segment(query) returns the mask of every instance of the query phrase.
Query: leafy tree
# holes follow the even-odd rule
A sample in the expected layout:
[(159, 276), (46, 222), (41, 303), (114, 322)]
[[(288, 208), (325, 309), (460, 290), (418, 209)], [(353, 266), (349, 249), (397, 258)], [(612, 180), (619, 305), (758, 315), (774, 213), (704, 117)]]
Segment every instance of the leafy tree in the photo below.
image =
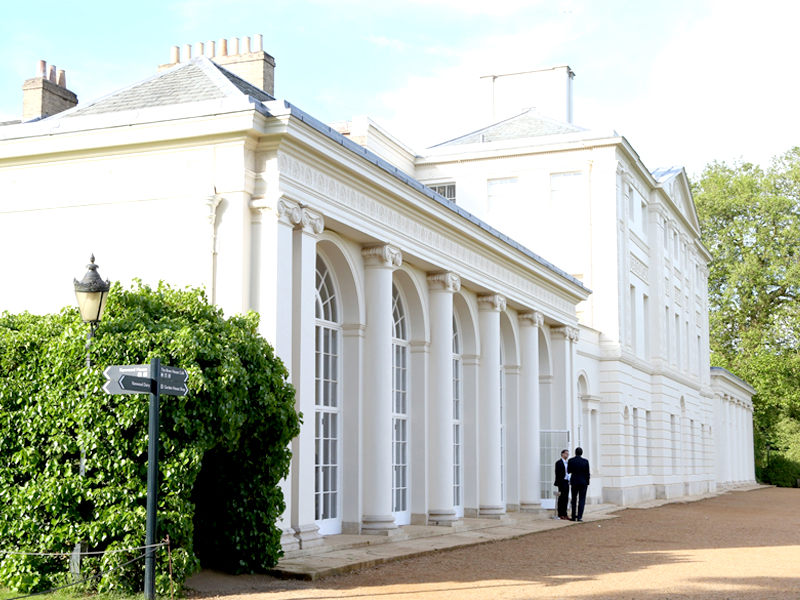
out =
[(709, 279), (709, 297), (712, 364), (723, 366), (752, 384), (757, 391), (754, 403), (757, 442), (762, 460), (766, 457), (766, 444), (793, 455), (800, 451), (796, 425), (800, 419), (800, 274), (800, 146), (776, 158), (766, 170), (748, 163), (727, 164), (715, 162), (707, 166), (692, 187), (701, 223), (703, 241), (712, 254)]
[[(179, 585), (202, 564), (235, 572), (263, 572), (278, 562), (281, 532), (274, 525), (285, 507), (278, 482), (288, 474), (290, 440), (300, 432), (292, 388), (286, 381), (286, 369), (257, 331), (258, 317), (255, 313), (224, 318), (220, 310), (208, 304), (202, 291), (160, 285), (155, 289), (140, 284), (126, 292), (117, 283), (111, 290), (107, 310), (90, 348), (94, 368), (85, 367), (85, 326), (74, 308), (64, 308), (58, 315), (0, 314), (0, 549), (39, 552), (69, 552), (79, 539), (93, 551), (115, 551), (143, 546), (145, 533), (148, 400), (146, 395), (107, 395), (102, 391), (104, 366), (115, 364), (144, 364), (159, 356), (164, 363), (189, 370), (189, 395), (161, 399), (159, 536), (171, 538), (173, 569)], [(23, 592), (45, 589), (67, 579), (68, 565), (64, 558), (0, 555), (0, 585)], [(98, 590), (136, 592), (143, 588), (143, 560), (121, 566), (143, 552), (126, 550), (84, 559), (84, 573), (114, 571), (99, 579)], [(160, 552), (157, 587), (160, 594), (170, 591), (164, 550)], [(85, 476), (80, 474), (82, 452), (85, 458)]]

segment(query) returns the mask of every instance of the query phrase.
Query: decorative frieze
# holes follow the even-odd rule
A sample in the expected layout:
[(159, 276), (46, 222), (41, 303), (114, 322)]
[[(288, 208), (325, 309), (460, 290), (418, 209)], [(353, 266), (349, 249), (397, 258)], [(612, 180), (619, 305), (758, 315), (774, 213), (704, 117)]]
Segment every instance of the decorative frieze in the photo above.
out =
[(636, 256), (632, 253), (630, 253), (630, 268), (631, 272), (637, 276), (643, 281), (648, 283), (648, 269), (647, 265), (643, 262)]
[(536, 284), (529, 278), (523, 277), (480, 254), (424, 225), (417, 220), (405, 216), (369, 198), (350, 187), (302, 163), (283, 152), (278, 152), (278, 165), (281, 175), (292, 179), (350, 208), (362, 218), (368, 218), (384, 227), (402, 234), (416, 241), (419, 245), (427, 247), (454, 259), (480, 272), (505, 283), (509, 289), (517, 289), (521, 292), (537, 299), (537, 304), (551, 306), (570, 315), (574, 310), (574, 305)]

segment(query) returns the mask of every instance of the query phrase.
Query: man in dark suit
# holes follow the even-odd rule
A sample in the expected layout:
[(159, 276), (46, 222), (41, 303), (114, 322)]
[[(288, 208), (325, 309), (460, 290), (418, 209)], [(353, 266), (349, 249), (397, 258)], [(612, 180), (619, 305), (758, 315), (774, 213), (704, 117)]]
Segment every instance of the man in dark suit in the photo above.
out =
[(567, 511), (569, 492), (569, 481), (567, 478), (567, 469), (569, 453), (566, 449), (561, 451), (561, 458), (555, 464), (555, 480), (554, 485), (558, 487), (559, 493), (557, 504), (557, 514), (560, 519), (568, 520)]
[[(570, 477), (570, 482), (572, 494), (572, 501), (571, 505), (572, 513), (572, 520), (582, 522), (582, 519), (590, 477), (590, 468), (588, 460), (582, 457), (583, 451), (581, 447), (575, 448), (575, 457), (568, 460), (567, 471)], [(576, 510), (576, 501), (577, 503), (577, 513)]]

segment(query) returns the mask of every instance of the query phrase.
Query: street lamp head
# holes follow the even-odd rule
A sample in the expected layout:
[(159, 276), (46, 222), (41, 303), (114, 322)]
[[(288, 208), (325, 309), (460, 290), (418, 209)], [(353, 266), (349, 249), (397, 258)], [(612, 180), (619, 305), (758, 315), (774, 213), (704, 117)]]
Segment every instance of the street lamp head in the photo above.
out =
[(77, 300), (82, 319), (85, 322), (96, 324), (100, 321), (104, 310), (110, 286), (109, 280), (103, 280), (97, 270), (98, 266), (94, 264), (95, 258), (92, 253), (87, 269), (89, 269), (81, 281), (74, 279), (74, 287)]

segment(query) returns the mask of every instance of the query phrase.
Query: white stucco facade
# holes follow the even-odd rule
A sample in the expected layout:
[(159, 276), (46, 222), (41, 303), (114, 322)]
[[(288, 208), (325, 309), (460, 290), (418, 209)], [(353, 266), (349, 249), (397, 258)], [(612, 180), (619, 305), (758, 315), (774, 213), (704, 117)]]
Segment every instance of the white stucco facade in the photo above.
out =
[[(449, 526), (466, 517), (502, 517), (511, 511), (538, 511), (552, 503), (552, 452), (582, 444), (593, 469), (590, 501), (626, 504), (654, 497), (675, 497), (753, 481), (750, 387), (709, 375), (706, 282), (708, 254), (702, 246), (685, 172), (650, 175), (623, 137), (569, 134), (416, 155), (368, 120), (325, 126), (288, 103), (262, 96), (202, 56), (94, 103), (40, 121), (0, 126), (0, 248), (7, 259), (5, 280), (25, 283), (25, 291), (0, 289), (0, 310), (50, 312), (73, 302), (70, 277), (78, 276), (92, 251), (104, 277), (206, 287), (209, 298), (229, 314), (253, 309), (261, 314), (261, 330), (287, 366), (304, 423), (292, 446), (292, 470), (283, 487), (287, 508), (282, 520), (285, 549), (313, 548), (329, 533), (392, 535), (409, 523)], [(181, 104), (154, 104), (161, 82), (190, 73), (205, 86)], [(457, 196), (452, 203), (420, 183), (454, 182)], [(735, 420), (739, 429), (723, 438), (719, 430)], [(740, 453), (720, 452), (738, 444)]]

